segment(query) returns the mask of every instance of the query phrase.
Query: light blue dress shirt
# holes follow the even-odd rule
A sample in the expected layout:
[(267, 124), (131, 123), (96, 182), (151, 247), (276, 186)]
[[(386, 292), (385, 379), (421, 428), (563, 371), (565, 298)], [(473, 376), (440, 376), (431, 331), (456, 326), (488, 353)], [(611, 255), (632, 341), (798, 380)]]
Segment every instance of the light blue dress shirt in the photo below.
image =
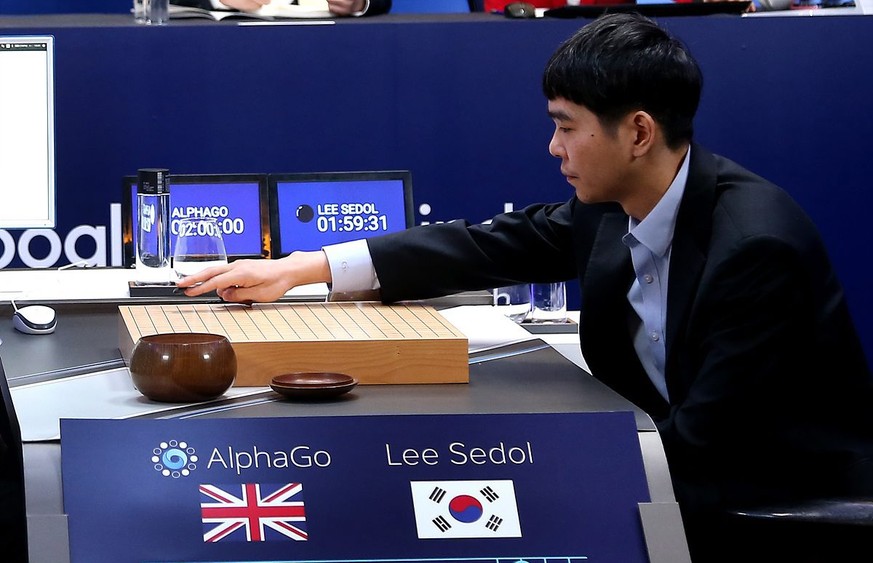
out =
[(636, 318), (630, 319), (630, 328), (636, 352), (648, 376), (662, 397), (669, 402), (665, 376), (665, 341), (669, 267), (673, 237), (679, 206), (683, 196), (688, 175), (690, 152), (690, 147), (676, 176), (664, 195), (649, 214), (641, 221), (629, 217), (628, 232), (621, 240), (630, 249), (635, 275), (635, 279), (627, 295), (628, 300), (636, 313)]

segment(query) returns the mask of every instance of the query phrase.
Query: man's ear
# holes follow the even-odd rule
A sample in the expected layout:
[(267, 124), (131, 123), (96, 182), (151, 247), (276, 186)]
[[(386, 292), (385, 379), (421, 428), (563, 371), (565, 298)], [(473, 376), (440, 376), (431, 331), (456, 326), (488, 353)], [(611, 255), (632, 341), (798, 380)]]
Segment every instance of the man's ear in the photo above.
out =
[(650, 114), (642, 110), (638, 110), (630, 114), (628, 118), (628, 125), (631, 129), (633, 133), (633, 154), (638, 157), (643, 156), (653, 149), (655, 143), (658, 130), (657, 124)]

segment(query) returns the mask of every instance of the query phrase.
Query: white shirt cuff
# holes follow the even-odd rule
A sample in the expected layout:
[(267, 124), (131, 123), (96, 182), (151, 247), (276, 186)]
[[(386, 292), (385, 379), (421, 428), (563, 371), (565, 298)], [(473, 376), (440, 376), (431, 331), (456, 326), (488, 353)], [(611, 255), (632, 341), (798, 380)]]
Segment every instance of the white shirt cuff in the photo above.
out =
[(354, 17), (361, 16), (363, 16), (367, 12), (369, 8), (370, 0), (365, 0), (364, 5), (361, 11), (351, 13), (350, 15)]
[(379, 289), (380, 285), (373, 265), (366, 240), (361, 239), (343, 243), (326, 246), (322, 248), (328, 260), (332, 278), (332, 284), (331, 291), (339, 293), (344, 293)]

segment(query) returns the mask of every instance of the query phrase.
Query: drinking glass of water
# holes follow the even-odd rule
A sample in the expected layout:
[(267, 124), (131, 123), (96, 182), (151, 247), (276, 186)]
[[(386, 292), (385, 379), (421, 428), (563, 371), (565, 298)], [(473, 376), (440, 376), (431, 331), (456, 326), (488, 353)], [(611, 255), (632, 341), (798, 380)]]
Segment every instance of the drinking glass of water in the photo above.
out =
[(531, 284), (518, 284), (520, 285), (500, 287), (493, 290), (493, 304), (506, 316), (518, 323), (520, 323), (526, 320), (531, 310)]
[(173, 258), (173, 267), (175, 272), (180, 279), (212, 266), (227, 264), (227, 256), (220, 226), (214, 218), (183, 218), (178, 223)]
[(155, 25), (166, 25), (169, 21), (169, 0), (133, 0), (133, 12), (136, 23)]
[(531, 289), (531, 312), (529, 318), (530, 322), (539, 323), (545, 322), (558, 323), (567, 322), (568, 318), (566, 303), (566, 289), (565, 282), (556, 282), (554, 283), (540, 283), (532, 284)]

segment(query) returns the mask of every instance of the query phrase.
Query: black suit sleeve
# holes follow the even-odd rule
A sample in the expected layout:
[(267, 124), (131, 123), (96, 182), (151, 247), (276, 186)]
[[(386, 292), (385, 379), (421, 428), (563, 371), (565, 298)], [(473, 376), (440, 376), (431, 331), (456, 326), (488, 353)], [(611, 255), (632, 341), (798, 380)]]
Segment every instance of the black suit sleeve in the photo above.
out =
[(369, 8), (364, 15), (369, 16), (378, 15), (387, 13), (391, 10), (392, 4), (392, 0), (370, 0)]
[(382, 299), (386, 302), (433, 297), (463, 291), (482, 289), (528, 282), (564, 281), (576, 277), (573, 240), (571, 229), (572, 217), (576, 199), (564, 204), (534, 205), (520, 211), (498, 215), (488, 224), (471, 224), (461, 221), (417, 227), (394, 234), (367, 239), (376, 272), (380, 282)]

